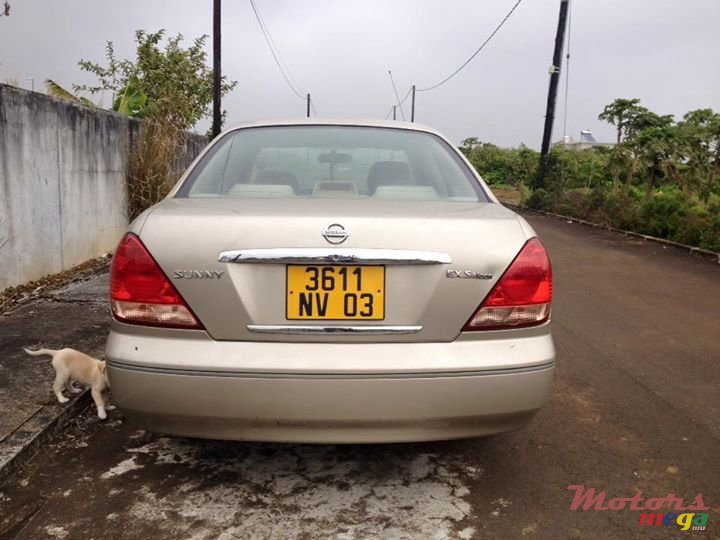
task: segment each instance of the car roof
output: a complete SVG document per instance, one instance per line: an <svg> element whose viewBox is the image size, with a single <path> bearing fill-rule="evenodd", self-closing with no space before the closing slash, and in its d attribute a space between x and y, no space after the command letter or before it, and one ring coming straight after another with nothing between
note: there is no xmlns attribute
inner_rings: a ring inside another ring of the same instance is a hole
<svg viewBox="0 0 720 540"><path fill-rule="evenodd" d="M302 117L300 118L288 118L261 120L243 123L235 125L225 130L228 132L251 127L296 126L300 125L315 126L348 126L375 127L399 129L431 133L439 136L445 138L440 132L428 126L412 122L408 122L391 120L385 120L366 118L320 118L314 117L308 118Z"/></svg>

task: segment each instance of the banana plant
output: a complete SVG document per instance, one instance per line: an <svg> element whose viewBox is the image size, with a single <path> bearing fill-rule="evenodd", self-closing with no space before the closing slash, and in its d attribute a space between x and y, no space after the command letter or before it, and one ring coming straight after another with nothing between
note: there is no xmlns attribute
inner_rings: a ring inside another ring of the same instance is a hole
<svg viewBox="0 0 720 540"><path fill-rule="evenodd" d="M138 78L133 76L128 79L128 83L121 91L114 101L112 109L118 113L133 117L142 117L146 114L148 96L140 89L140 84Z"/></svg>
<svg viewBox="0 0 720 540"><path fill-rule="evenodd" d="M55 98L94 108L98 106L86 98L73 94L51 79L45 79L45 86L47 94Z"/></svg>

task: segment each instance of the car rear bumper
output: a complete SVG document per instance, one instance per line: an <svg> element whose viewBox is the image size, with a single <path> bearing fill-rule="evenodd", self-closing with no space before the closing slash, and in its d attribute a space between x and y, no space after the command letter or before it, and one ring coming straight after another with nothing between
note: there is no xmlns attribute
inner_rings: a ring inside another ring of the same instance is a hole
<svg viewBox="0 0 720 540"><path fill-rule="evenodd" d="M516 429L528 422L548 398L554 369L554 351L549 332L529 332L525 338L514 338L508 351L518 350L520 357L509 354L501 360L487 357L493 349L486 340L468 342L371 344L216 342L204 335L187 341L187 332L174 333L182 339L170 339L166 330L162 340L150 330L146 336L124 333L123 326L114 324L107 347L108 371L113 398L130 420L148 430L193 437L261 441L331 443L360 443L435 440L481 436ZM353 358L362 357L386 362L388 371L348 372L341 369L317 371L312 366L327 366L333 357L337 366L353 365ZM213 360L204 360L199 354L223 354L222 369ZM429 369L424 360L432 352L438 355L434 369ZM299 359L307 366L303 372L292 368ZM281 366L276 359L292 355ZM257 364L265 357L264 367Z"/></svg>

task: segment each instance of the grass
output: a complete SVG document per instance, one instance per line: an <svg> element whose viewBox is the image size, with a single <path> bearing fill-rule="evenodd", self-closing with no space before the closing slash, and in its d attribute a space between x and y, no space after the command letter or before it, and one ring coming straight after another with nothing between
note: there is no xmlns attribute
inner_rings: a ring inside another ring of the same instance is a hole
<svg viewBox="0 0 720 540"><path fill-rule="evenodd" d="M525 199L523 196L523 192L517 187L505 185L494 185L490 186L492 191L501 202L518 206L522 205Z"/></svg>
<svg viewBox="0 0 720 540"><path fill-rule="evenodd" d="M183 133L168 122L151 118L143 122L138 142L131 154L127 180L128 202L128 216L131 221L147 208L163 199L174 184L176 176L174 169L174 164Z"/></svg>

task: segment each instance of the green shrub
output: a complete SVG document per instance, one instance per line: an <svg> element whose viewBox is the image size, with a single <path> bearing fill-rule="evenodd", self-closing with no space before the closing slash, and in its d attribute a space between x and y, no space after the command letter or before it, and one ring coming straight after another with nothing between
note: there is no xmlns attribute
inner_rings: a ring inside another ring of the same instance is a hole
<svg viewBox="0 0 720 540"><path fill-rule="evenodd" d="M640 205L637 199L630 195L626 195L621 192L608 192L605 197L604 204L602 210L602 218L598 222L605 224L612 227L627 230L637 230L640 221L639 212Z"/></svg>
<svg viewBox="0 0 720 540"><path fill-rule="evenodd" d="M566 190L560 194L543 189L534 190L528 200L528 206L534 209L552 212L620 229L637 232L715 251L720 251L720 197L706 205L695 197L691 197L676 188L655 192L649 201L644 201L644 191L632 189L628 194L600 189L577 188Z"/></svg>
<svg viewBox="0 0 720 540"><path fill-rule="evenodd" d="M641 221L641 232L646 234L663 238L672 238L690 212L690 202L687 196L680 192L676 191L666 192L657 192L647 201L643 203L640 213Z"/></svg>
<svg viewBox="0 0 720 540"><path fill-rule="evenodd" d="M670 233L670 239L674 241L689 245L700 246L703 242L710 228L710 221L707 216L703 217L695 214L691 214L677 224L677 228Z"/></svg>
<svg viewBox="0 0 720 540"><path fill-rule="evenodd" d="M545 211L555 211L553 197L544 189L540 188L533 191L527 202L527 206L533 209Z"/></svg>
<svg viewBox="0 0 720 540"><path fill-rule="evenodd" d="M578 189L571 189L563 192L561 196L557 197L557 202L555 206L557 213L575 217L582 219L586 219L587 217L589 191L583 188Z"/></svg>

